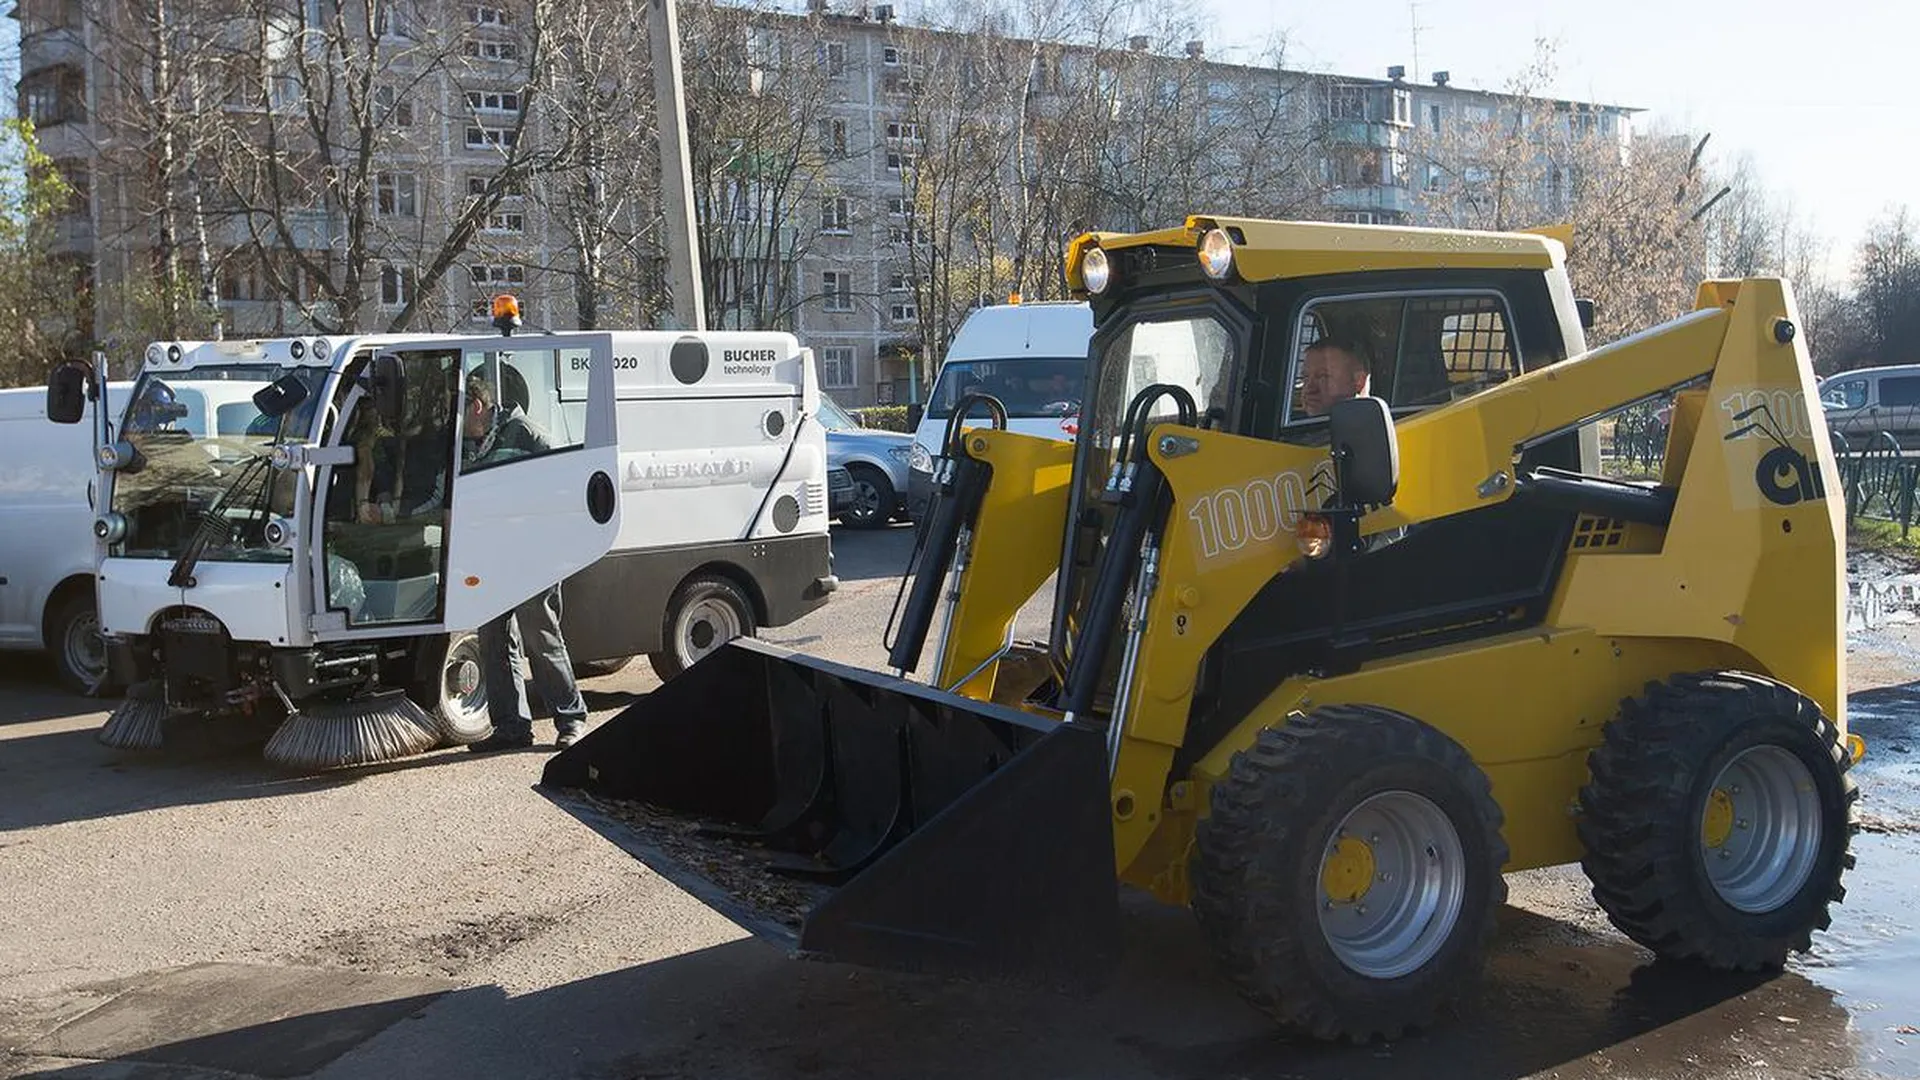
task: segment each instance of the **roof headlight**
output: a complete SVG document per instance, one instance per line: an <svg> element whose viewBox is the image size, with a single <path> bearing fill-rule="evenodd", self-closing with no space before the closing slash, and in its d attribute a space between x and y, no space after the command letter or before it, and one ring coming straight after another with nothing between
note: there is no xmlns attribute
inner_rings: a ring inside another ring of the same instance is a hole
<svg viewBox="0 0 1920 1080"><path fill-rule="evenodd" d="M1112 274L1110 261L1108 256L1103 249L1096 247L1089 249L1082 258L1081 273L1083 283L1089 292L1096 295L1104 293L1111 283Z"/></svg>
<svg viewBox="0 0 1920 1080"><path fill-rule="evenodd" d="M158 343L153 343L147 347L145 355L145 363L150 366L157 366L165 360L166 355L164 347Z"/></svg>
<svg viewBox="0 0 1920 1080"><path fill-rule="evenodd" d="M294 339L289 344L289 352L292 359L296 361L302 360L306 352L306 345L302 340Z"/></svg>
<svg viewBox="0 0 1920 1080"><path fill-rule="evenodd" d="M166 355L168 363L177 364L182 360L184 353L182 347L176 343L174 344L169 344L166 349Z"/></svg>
<svg viewBox="0 0 1920 1080"><path fill-rule="evenodd" d="M1198 250L1199 260L1207 275L1214 280L1223 280L1233 271L1234 255L1232 240L1223 230L1216 228L1208 231L1203 237Z"/></svg>
<svg viewBox="0 0 1920 1080"><path fill-rule="evenodd" d="M330 358L329 345L325 338L317 338L312 342L311 349L311 354L316 360Z"/></svg>

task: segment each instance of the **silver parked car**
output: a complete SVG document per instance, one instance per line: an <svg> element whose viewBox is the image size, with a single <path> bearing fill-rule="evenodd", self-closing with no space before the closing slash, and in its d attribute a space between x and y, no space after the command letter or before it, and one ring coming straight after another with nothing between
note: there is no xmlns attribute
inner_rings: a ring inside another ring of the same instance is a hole
<svg viewBox="0 0 1920 1080"><path fill-rule="evenodd" d="M822 395L820 421L825 428L829 467L844 467L852 477L854 490L851 505L837 516L840 521L854 528L880 528L904 515L912 437L906 433L864 428L829 396Z"/></svg>

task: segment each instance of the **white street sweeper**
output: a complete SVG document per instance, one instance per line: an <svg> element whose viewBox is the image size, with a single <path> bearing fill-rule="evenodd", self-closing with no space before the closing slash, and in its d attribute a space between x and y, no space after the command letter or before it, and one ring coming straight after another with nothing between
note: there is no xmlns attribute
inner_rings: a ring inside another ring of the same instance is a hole
<svg viewBox="0 0 1920 1080"><path fill-rule="evenodd" d="M473 629L560 580L577 663L645 652L669 671L759 626L781 624L817 607L832 590L824 448L811 355L788 333L575 332L516 336L378 335L152 344L118 425L95 400L105 361L59 369L49 385L49 417L78 424L93 404L99 478L96 589L113 681L129 690L99 734L109 746L156 749L170 725L195 717L239 713L279 722L264 751L270 761L307 770L366 764L480 739L490 731ZM546 435L551 450L522 456L466 454L476 375L499 409L518 410ZM218 426L193 424L178 402L186 386L217 402Z"/></svg>

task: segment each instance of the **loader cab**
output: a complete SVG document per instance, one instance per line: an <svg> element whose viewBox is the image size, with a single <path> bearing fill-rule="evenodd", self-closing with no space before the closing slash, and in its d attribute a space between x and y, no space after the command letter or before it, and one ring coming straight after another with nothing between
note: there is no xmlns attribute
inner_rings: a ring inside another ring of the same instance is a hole
<svg viewBox="0 0 1920 1080"><path fill-rule="evenodd" d="M1331 401L1361 394L1385 401L1396 424L1468 399L1527 371L1556 363L1586 348L1577 308L1562 275L1531 268L1463 269L1444 265L1212 282L1195 262L1193 249L1113 252L1116 285L1092 300L1096 324L1088 377L1092 408L1084 422L1054 615L1054 642L1065 641L1089 598L1110 516L1100 497L1124 410L1133 392L1154 382L1172 382L1192 394L1205 425L1249 437L1313 446L1327 445ZM1203 672L1195 711L1236 717L1288 673L1357 664L1382 649L1427 647L1436 633L1491 633L1540 620L1567 548L1574 516L1509 502L1430 523L1352 558L1311 564L1272 581L1220 640ZM1266 503L1232 508L1241 518L1211 522L1214 536L1230 539L1269 520L1287 528L1326 497L1307 477L1277 477ZM1590 431L1574 430L1528 450L1523 464L1586 471L1597 465L1597 442ZM1116 649L1102 684L1113 685L1121 661ZM1335 620L1356 632L1335 636Z"/></svg>

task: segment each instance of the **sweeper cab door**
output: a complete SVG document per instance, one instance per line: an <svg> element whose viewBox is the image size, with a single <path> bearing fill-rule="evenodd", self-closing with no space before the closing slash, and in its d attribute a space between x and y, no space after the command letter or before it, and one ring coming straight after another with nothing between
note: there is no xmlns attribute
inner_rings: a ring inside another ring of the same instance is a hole
<svg viewBox="0 0 1920 1080"><path fill-rule="evenodd" d="M316 629L331 637L472 630L603 557L619 530L618 466L610 335L578 334L450 339L444 342L407 342L356 359L334 400L339 416L326 442L352 449L352 464L329 469L317 478Z"/></svg>

